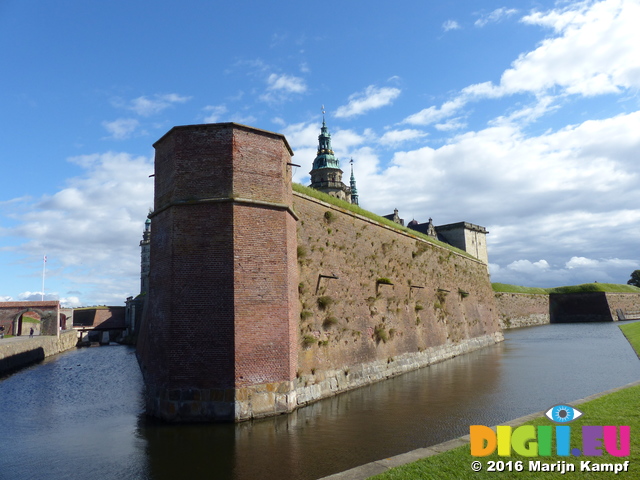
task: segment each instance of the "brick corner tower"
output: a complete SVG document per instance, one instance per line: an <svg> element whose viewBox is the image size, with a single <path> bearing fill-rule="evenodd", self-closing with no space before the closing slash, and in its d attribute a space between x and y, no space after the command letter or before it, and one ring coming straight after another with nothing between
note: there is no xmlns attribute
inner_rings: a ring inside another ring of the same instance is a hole
<svg viewBox="0 0 640 480"><path fill-rule="evenodd" d="M155 143L155 192L150 254L149 300L140 331L137 355L146 385L147 413L171 422L238 421L292 411L296 405L294 383L297 367L298 286L296 216L292 209L291 150L284 136L234 123L176 126Z"/></svg>

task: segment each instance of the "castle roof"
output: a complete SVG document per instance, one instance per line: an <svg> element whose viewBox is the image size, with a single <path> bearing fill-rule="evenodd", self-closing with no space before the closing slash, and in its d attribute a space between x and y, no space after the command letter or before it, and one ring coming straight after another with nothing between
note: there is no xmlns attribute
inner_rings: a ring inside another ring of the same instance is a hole
<svg viewBox="0 0 640 480"><path fill-rule="evenodd" d="M339 159L334 154L331 144L331 136L327 128L324 117L320 135L318 137L319 144L318 145L317 155L314 160L312 169L314 170L326 168L340 169Z"/></svg>

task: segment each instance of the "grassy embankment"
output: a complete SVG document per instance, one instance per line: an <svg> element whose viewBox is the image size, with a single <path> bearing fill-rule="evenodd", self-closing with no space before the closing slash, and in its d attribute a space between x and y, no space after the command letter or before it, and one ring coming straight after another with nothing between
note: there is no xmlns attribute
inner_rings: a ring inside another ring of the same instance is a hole
<svg viewBox="0 0 640 480"><path fill-rule="evenodd" d="M640 288L634 286L622 284L592 283L572 286L568 286L549 288L527 287L498 283L493 283L492 285L494 292L503 293L547 294L580 293L598 292L613 293L640 293Z"/></svg>
<svg viewBox="0 0 640 480"><path fill-rule="evenodd" d="M525 478L536 479L583 478L586 474L598 479L640 478L640 401L640 385L606 395L577 406L584 415L571 423L572 431L572 448L581 448L579 442L581 438L580 429L582 425L630 425L631 434L630 457L614 457L605 453L599 457L562 457L558 456L526 458L515 454L509 457L499 457L495 454L485 457L471 457L469 444L410 464L391 469L383 474L371 478L377 480L446 480L496 478L521 479ZM576 471L562 475L558 472L528 472L529 460L537 460L550 464L563 461L576 465ZM621 472L617 475L613 472L592 472L588 473L580 471L580 462L589 460L594 464L630 462L629 472ZM640 358L640 321L619 326ZM486 472L488 461L523 462L524 471ZM547 425L551 423L545 416L524 424L531 425ZM474 461L481 461L483 468L481 472L473 472L470 465Z"/></svg>
<svg viewBox="0 0 640 480"><path fill-rule="evenodd" d="M466 252L422 233L396 223L391 220L375 214L360 207L314 189L293 182L292 187L294 191L325 202L344 210L352 212L386 226L411 235L431 243L455 252L471 259L478 260Z"/></svg>

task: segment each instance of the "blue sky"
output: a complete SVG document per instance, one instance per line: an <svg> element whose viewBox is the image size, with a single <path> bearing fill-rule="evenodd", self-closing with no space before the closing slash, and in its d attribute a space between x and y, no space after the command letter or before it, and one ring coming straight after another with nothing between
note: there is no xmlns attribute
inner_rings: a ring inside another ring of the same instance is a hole
<svg viewBox="0 0 640 480"><path fill-rule="evenodd" d="M640 268L640 194L638 189L640 140L640 4L639 0L478 2L474 1L428 2L424 1L308 2L112 1L108 2L3 0L0 8L0 132L0 300L41 299L43 258L48 257L44 298L59 299L66 305L122 304L126 297L139 293L139 243L145 218L153 203L153 143L174 125L233 121L284 134L295 151L295 180L307 185L324 109L334 148L345 168L353 157L362 207L383 215L398 209L402 218L445 224L464 220L487 227L492 281L546 287L591 282L626 283L632 271Z"/></svg>

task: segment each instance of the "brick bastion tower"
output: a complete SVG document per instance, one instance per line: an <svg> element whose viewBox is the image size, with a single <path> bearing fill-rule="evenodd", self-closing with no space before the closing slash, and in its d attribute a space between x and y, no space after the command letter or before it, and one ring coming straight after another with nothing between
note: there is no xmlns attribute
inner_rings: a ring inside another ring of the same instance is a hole
<svg viewBox="0 0 640 480"><path fill-rule="evenodd" d="M209 421L237 421L291 411L296 407L294 384L297 369L298 273L296 251L296 216L292 208L291 159L292 151L284 136L234 123L174 127L155 143L155 188L149 283L149 302L141 325L137 353L146 386L147 413L172 422Z"/></svg>

